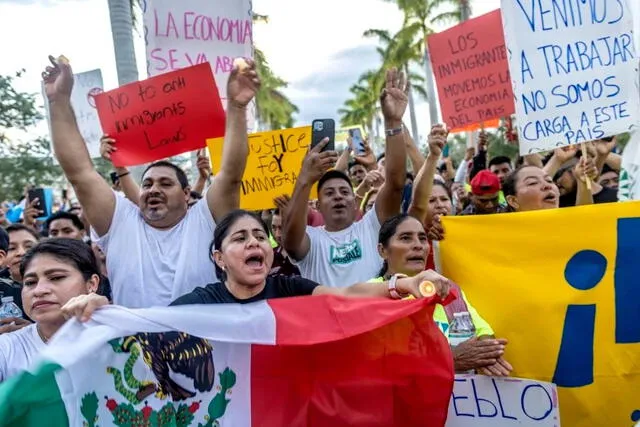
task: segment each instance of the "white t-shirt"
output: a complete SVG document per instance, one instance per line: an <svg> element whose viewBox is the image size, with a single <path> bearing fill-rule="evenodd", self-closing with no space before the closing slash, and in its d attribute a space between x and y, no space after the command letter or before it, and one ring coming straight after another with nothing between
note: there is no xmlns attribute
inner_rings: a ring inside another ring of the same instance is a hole
<svg viewBox="0 0 640 427"><path fill-rule="evenodd" d="M310 249L307 255L301 260L297 264L303 277L314 281L322 285L337 287L346 287L361 282L365 282L378 275L383 262L377 251L378 234L381 226L374 208L367 212L362 219L343 230L335 232L329 232L323 227L307 227L306 231L310 239Z"/></svg>
<svg viewBox="0 0 640 427"><path fill-rule="evenodd" d="M4 381L18 373L29 368L34 361L39 352L44 349L46 345L42 340L37 332L36 325L32 324L16 331L0 335L0 382Z"/></svg>
<svg viewBox="0 0 640 427"><path fill-rule="evenodd" d="M209 247L213 237L215 223L205 198L200 200L188 210L186 216L171 229L159 230L152 227L145 222L138 206L116 193L116 206L112 222L107 234L97 239L97 243L106 255L106 266L112 290L113 303L131 308L145 308L153 306L166 306L179 297L190 292L197 287L217 282L214 265L209 258Z"/></svg>

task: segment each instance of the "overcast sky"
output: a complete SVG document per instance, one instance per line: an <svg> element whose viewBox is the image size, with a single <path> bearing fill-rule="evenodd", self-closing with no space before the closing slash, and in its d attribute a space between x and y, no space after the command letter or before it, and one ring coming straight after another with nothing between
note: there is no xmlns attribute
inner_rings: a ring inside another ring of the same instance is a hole
<svg viewBox="0 0 640 427"><path fill-rule="evenodd" d="M349 96L348 89L363 71L379 67L379 60L375 48L375 41L363 38L362 33L369 28L380 28L397 32L403 18L394 4L378 0L253 0L254 11L269 16L269 24L257 24L254 30L255 43L264 51L273 70L291 84L285 92L300 109L298 124L308 124L315 117L337 117L337 111ZM106 90L117 87L117 80L107 4L107 0L0 0L0 74L10 74L24 67L27 72L16 85L21 91L40 92L40 72L47 62L47 55L63 53L72 60L75 72L101 68ZM474 16L499 8L499 0L474 0L472 4ZM420 102L417 112L422 135L429 128L427 104ZM137 49L138 63L144 64L144 43L138 37ZM42 132L46 133L47 128L44 124Z"/></svg>

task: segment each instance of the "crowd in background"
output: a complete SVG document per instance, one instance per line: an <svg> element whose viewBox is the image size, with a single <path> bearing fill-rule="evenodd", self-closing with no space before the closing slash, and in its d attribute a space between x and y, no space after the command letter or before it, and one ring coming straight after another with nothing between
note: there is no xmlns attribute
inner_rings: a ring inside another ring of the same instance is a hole
<svg viewBox="0 0 640 427"><path fill-rule="evenodd" d="M533 154L515 159L501 156L489 158L486 134L480 132L476 146L468 148L459 166L443 153L449 134L443 125L433 125L428 138L428 153L421 153L402 121L407 106L406 79L399 71L389 70L380 102L385 128L385 153L376 157L368 144L357 154L351 145L341 153L325 150L326 140L308 151L292 193L275 198L275 209L258 212L239 211L240 185L248 157L246 109L261 85L252 62L244 69L235 68L230 75L223 157L219 173L212 177L208 159L199 152L197 182L190 183L183 169L164 159L149 165L138 183L126 168L115 168L109 183L95 169L80 134L69 99L73 80L69 63L54 60L42 75L51 116L53 149L76 198L66 197L49 217L39 220L38 200L25 200L21 216L9 221L11 205L0 209L0 289L4 303L15 303L21 315L0 317L0 381L25 368L71 315L87 320L96 309L110 303L133 308L187 304L247 303L269 298L330 294L354 297L383 297L395 299L421 297L420 284L429 280L444 302L450 293L458 297L453 302L437 306L433 319L448 339L457 313L467 313L473 324L473 337L452 346L456 372L474 371L490 375L509 375L513 367L502 357L508 341L489 325L464 294L464 283L453 283L436 272L432 242L447 238L441 219L451 215L499 215L616 201L621 158L614 151L616 138L589 142L584 152L579 146L560 148L545 155ZM107 160L118 147L118 141L106 135L102 140L101 153ZM25 186L38 187L38 183L26 181ZM318 198L310 200L315 185Z"/></svg>

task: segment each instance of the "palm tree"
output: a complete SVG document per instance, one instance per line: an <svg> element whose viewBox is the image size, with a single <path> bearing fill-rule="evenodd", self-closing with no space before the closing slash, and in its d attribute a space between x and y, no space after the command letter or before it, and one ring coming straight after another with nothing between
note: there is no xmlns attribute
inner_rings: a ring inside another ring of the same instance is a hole
<svg viewBox="0 0 640 427"><path fill-rule="evenodd" d="M427 95L423 87L424 79L421 75L410 72L410 65L413 63L421 64L423 59L422 50L422 43L414 40L413 34L409 28L403 28L392 37L387 30L372 29L365 31L363 35L366 37L377 37L382 46L377 48L383 62L382 67L383 70L391 67L396 67L404 70L411 85L409 92L409 108L413 137L415 141L419 141L418 128L415 109L414 90L426 99Z"/></svg>
<svg viewBox="0 0 640 427"><path fill-rule="evenodd" d="M256 96L256 114L258 122L263 129L275 129L288 128L293 126L294 120L293 115L299 111L297 107L281 92L281 89L288 87L288 83L273 73L267 62L263 52L257 48L254 48L254 59L256 63L256 68L262 83L260 90Z"/></svg>
<svg viewBox="0 0 640 427"><path fill-rule="evenodd" d="M341 126L360 125L364 127L370 135L374 135L377 139L377 119L379 111L379 95L384 83L384 75L382 69L367 71L360 76L358 82L349 89L352 97L345 102L344 107L338 110L341 117Z"/></svg>
<svg viewBox="0 0 640 427"><path fill-rule="evenodd" d="M434 33L432 27L435 25L461 21L464 16L468 16L470 13L468 0L386 0L395 3L404 14L403 30L407 31L404 36L424 45L424 62L426 74L426 91L428 96L430 117L431 123L434 124L439 121L438 108L436 103L435 88L431 63L428 52L428 47L426 41L428 36ZM453 9L447 9L443 12L441 8L453 5Z"/></svg>
<svg viewBox="0 0 640 427"><path fill-rule="evenodd" d="M139 0L108 0L109 9L117 71L119 86L139 80L138 72L134 48L134 43L133 34L135 10L139 5Z"/></svg>

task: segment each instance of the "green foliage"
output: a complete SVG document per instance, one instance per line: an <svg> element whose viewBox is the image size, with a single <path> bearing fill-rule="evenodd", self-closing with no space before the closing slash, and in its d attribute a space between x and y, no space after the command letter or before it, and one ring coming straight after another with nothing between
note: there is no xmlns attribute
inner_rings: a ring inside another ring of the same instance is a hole
<svg viewBox="0 0 640 427"><path fill-rule="evenodd" d="M0 200L20 200L24 195L25 186L30 185L47 187L53 185L61 180L62 174L60 167L54 164L48 139L38 138L34 140L17 143L10 143L6 140L0 147Z"/></svg>
<svg viewBox="0 0 640 427"><path fill-rule="evenodd" d="M375 119L379 111L377 104L379 95L384 83L384 76L385 70L391 67L402 68L409 77L412 91L425 99L429 96L424 88L425 79L422 72L418 73L412 71L412 66L419 66L420 71L424 62L424 43L425 37L433 32L430 26L450 21L459 22L461 15L461 4L455 0L392 0L404 14L404 20L402 28L393 35L387 31L378 29L370 29L364 32L364 37L377 37L379 44L377 50L380 55L381 63L379 69L367 71L361 75L358 81L350 90L351 96L338 111L343 126L352 125L361 125L371 131ZM455 9L442 11L442 6L456 5Z"/></svg>
<svg viewBox="0 0 640 427"><path fill-rule="evenodd" d="M20 200L24 195L25 186L29 185L48 186L61 179L62 171L53 161L49 141L43 138L21 141L10 140L6 135L8 130L26 131L44 118L36 105L35 95L17 91L13 86L14 77L0 76L0 200ZM20 77L21 73L17 73L15 77Z"/></svg>
<svg viewBox="0 0 640 427"><path fill-rule="evenodd" d="M13 85L14 77L0 75L0 143L6 142L3 130L14 128L24 130L35 124L42 119L42 115L36 107L35 100L35 95L16 91ZM23 69L14 76L19 78L24 71Z"/></svg>
<svg viewBox="0 0 640 427"><path fill-rule="evenodd" d="M256 48L254 50L254 59L256 63L256 69L261 81L261 87L256 96L257 114L258 121L263 125L270 129L277 129L293 127L294 121L293 115L300 110L281 92L288 86L288 83L276 75L271 69L262 51Z"/></svg>

